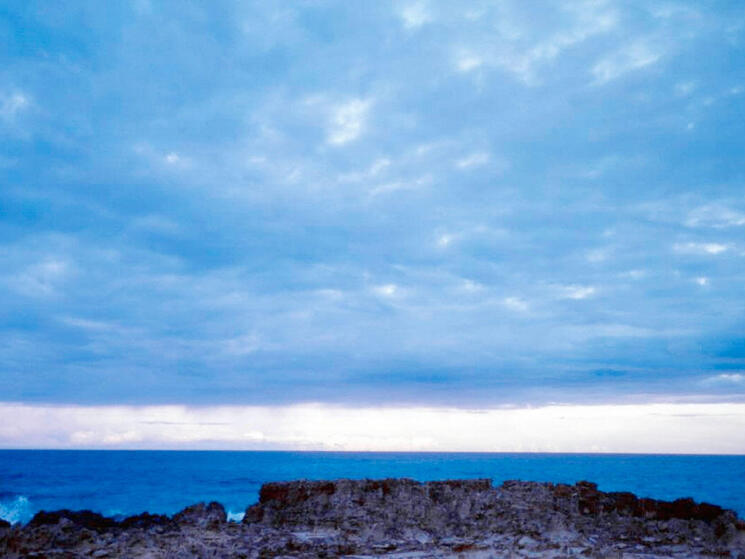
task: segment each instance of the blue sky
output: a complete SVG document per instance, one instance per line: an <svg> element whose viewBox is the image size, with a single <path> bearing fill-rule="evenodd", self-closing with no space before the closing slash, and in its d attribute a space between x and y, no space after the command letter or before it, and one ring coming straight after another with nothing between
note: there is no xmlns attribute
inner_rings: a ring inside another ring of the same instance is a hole
<svg viewBox="0 0 745 559"><path fill-rule="evenodd" d="M138 2L3 2L0 8L0 392L2 401L48 404L288 405L293 404L472 406L745 401L745 6L739 2L361 2Z"/></svg>

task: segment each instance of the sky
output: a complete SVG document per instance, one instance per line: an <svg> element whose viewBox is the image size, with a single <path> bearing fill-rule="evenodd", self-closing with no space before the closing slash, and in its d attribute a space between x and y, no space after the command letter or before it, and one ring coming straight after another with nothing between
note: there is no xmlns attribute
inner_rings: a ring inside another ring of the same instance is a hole
<svg viewBox="0 0 745 559"><path fill-rule="evenodd" d="M707 2L580 0L572 2L380 0L215 2L147 1L56 3L8 0L0 4L0 417L0 446L210 446L251 447L499 449L707 450L745 452L745 300L745 5L740 2ZM465 430L512 424L521 412L533 413L519 439L503 434L465 445L434 430L451 419ZM564 410L576 410L577 426L605 417L604 430L551 443L542 434ZM625 413L636 417L699 418L661 425L641 443ZM365 417L381 431L365 440L345 417ZM200 430L231 413L235 431ZM326 418L309 435L307 409ZM153 425L191 425L188 437ZM693 438L668 444L672 432L683 429ZM624 439L600 442L624 427ZM472 424L475 412L486 414L485 425Z"/></svg>

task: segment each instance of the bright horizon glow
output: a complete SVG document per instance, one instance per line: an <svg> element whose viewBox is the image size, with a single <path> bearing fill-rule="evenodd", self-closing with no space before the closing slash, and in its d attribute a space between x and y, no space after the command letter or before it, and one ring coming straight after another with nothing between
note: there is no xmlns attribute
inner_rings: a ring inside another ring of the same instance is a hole
<svg viewBox="0 0 745 559"><path fill-rule="evenodd" d="M319 404L300 404L284 406L85 406L2 403L0 407L0 448L85 449L300 450L333 451L544 452L712 454L742 454L745 447L745 404L724 403L615 405L554 405L532 408L475 409L416 407L371 407L357 408Z"/></svg>

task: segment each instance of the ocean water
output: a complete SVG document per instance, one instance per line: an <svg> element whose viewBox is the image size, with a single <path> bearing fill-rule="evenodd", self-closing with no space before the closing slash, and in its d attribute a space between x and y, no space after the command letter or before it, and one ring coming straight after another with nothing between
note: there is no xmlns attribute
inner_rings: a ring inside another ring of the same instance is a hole
<svg viewBox="0 0 745 559"><path fill-rule="evenodd" d="M668 500L688 496L736 510L745 519L745 456L617 455L580 454L384 453L178 451L56 451L0 450L0 518L13 522L27 522L38 510L88 509L112 516L137 514L144 511L171 514L194 502L215 500L224 504L232 519L239 520L247 506L256 502L261 484L270 480L407 477L422 481L455 478L492 478L495 484L511 479L573 483L579 480L595 481L605 491L633 491L636 495Z"/></svg>

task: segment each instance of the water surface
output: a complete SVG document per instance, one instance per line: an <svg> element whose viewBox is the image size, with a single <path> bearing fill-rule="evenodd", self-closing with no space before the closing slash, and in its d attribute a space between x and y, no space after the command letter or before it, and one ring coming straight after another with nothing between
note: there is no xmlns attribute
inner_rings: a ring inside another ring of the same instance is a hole
<svg viewBox="0 0 745 559"><path fill-rule="evenodd" d="M492 478L496 484L508 479L573 483L579 480L594 480L603 491L633 491L636 495L668 500L688 496L736 510L741 517L745 517L745 456L714 456L502 453L375 453L219 451L88 451L0 450L0 517L13 522L27 522L36 511L65 508L93 510L108 515L128 515L146 512L171 514L194 502L215 500L223 503L233 518L238 518L248 505L256 502L261 484L268 481L301 479L409 477L422 481L455 478Z"/></svg>

